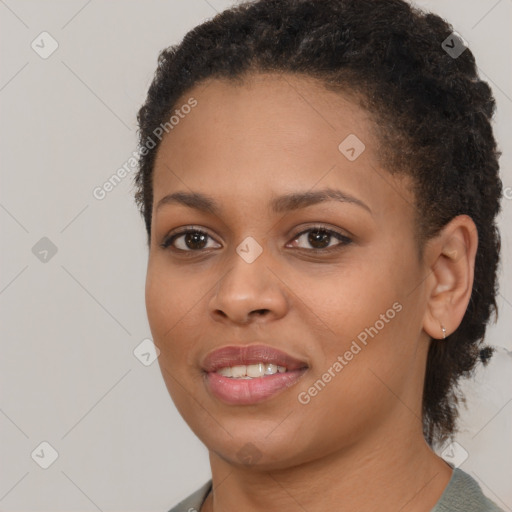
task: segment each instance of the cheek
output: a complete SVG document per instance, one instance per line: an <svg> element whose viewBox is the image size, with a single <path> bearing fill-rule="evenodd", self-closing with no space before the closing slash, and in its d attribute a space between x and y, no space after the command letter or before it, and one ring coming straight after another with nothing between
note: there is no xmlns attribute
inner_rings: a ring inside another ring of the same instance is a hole
<svg viewBox="0 0 512 512"><path fill-rule="evenodd" d="M201 348L201 344L209 336L207 320L208 317L205 310L208 292L212 285L211 280L198 278L197 273L186 271L180 268L172 268L164 261L160 261L155 257L149 264L146 278L145 297L147 316L154 342L160 351L159 362L177 376L189 378L196 378L200 372L198 368L197 355Z"/></svg>
<svg viewBox="0 0 512 512"><path fill-rule="evenodd" d="M174 309L169 301L173 301L173 294L168 292L169 288L153 265L149 267L146 279L145 294L146 309L148 319L155 343L160 342L167 325L171 325L172 321L172 312Z"/></svg>
<svg viewBox="0 0 512 512"><path fill-rule="evenodd" d="M187 414L187 399L188 393L184 392L182 383L189 380L192 374L187 358L189 344L183 336L183 324L188 319L187 312L191 307L185 292L181 292L182 283L161 265L151 262L148 268L145 290L145 297L147 316L151 331L154 344L160 351L158 361L164 382L173 401L182 414Z"/></svg>
<svg viewBox="0 0 512 512"><path fill-rule="evenodd" d="M151 327L160 338L180 320L186 315L187 311L197 299L197 287L193 277L184 277L179 269L173 269L160 258L156 256L150 259L146 276L145 297L148 319Z"/></svg>
<svg viewBox="0 0 512 512"><path fill-rule="evenodd" d="M311 376L297 390L297 397L299 412L309 422L309 432L323 432L322 448L317 445L316 449L328 451L331 445L337 442L344 443L355 440L376 425L382 424L397 405L396 393L401 394L410 377L408 368L413 361L413 351L397 349L397 342L401 336L400 325L402 321L400 315L404 314L404 309L398 312L391 308L387 324L377 316L375 320L369 304L360 316L340 315L337 320L333 316L333 331L343 333L335 340L329 335L330 341L324 345L324 350ZM389 309L383 308L384 314Z"/></svg>
<svg viewBox="0 0 512 512"><path fill-rule="evenodd" d="M401 370L414 359L414 343L409 343L417 327L408 320L410 305L409 289L407 284L411 270L401 265L399 269L388 259L386 265L382 257L379 263L373 264L361 262L341 270L328 278L316 279L302 277L300 289L309 291L305 296L310 309L308 316L318 328L316 332L317 342L314 348L314 370L310 378L301 387L321 409L329 410L328 404L337 403L340 408L340 414L344 414L353 407L364 414L361 404L371 404L369 412L374 408L378 409L389 392L379 380L379 375L390 384L400 384L404 374Z"/></svg>
<svg viewBox="0 0 512 512"><path fill-rule="evenodd" d="M148 267L145 290L145 301L148 320L155 345L160 349L162 355L180 348L172 340L179 326L180 322L186 315L188 307L187 289L183 289L183 282L157 262L151 262Z"/></svg>
<svg viewBox="0 0 512 512"><path fill-rule="evenodd" d="M289 278L288 282L298 283L293 288L294 293L307 307L307 316L318 328L317 334L324 338L324 348L330 353L343 351L345 345L360 334L363 339L365 330L378 322L378 331L388 330L388 322L395 322L396 312L392 305L401 299L401 293L390 273L376 264L363 265L361 261L354 264L340 266L333 272L318 274L305 273ZM384 321L388 321L384 325L379 317L385 315ZM298 300L298 308L302 307Z"/></svg>

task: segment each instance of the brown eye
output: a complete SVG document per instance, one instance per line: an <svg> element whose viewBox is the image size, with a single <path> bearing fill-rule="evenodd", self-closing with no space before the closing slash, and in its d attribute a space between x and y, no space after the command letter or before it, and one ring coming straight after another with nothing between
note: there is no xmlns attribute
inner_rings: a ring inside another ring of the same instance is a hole
<svg viewBox="0 0 512 512"><path fill-rule="evenodd" d="M339 232L320 226L315 226L297 234L292 242L296 248L298 241L302 240L306 244L310 247L297 247L315 251L328 251L340 248L352 242L352 240ZM332 239L338 240L338 242L331 246L331 242L336 241Z"/></svg>
<svg viewBox="0 0 512 512"><path fill-rule="evenodd" d="M314 252L328 252L340 249L353 241L350 238L334 230L321 226L315 226L303 231L295 236L291 243L293 247ZM201 252L207 249L215 248L215 246L208 246L209 241L213 241L213 238L206 232L202 230L189 228L167 236L160 246L165 249L172 248L173 251L185 253ZM300 247L298 243L305 243L307 247Z"/></svg>
<svg viewBox="0 0 512 512"><path fill-rule="evenodd" d="M208 239L212 239L206 232L195 229L188 229L167 237L161 245L161 247L166 248L170 246L179 251L188 252L194 252L203 250L207 248ZM178 244L174 244L177 240Z"/></svg>

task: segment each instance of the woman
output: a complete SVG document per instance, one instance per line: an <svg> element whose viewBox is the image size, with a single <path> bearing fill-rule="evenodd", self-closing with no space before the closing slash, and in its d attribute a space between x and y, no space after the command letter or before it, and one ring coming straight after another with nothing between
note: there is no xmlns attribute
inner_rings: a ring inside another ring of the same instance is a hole
<svg viewBox="0 0 512 512"><path fill-rule="evenodd" d="M486 326L495 303L500 240L495 221L501 197L497 147L490 124L495 105L490 88L477 77L474 57L445 21L435 15L422 13L401 0L260 0L230 8L188 33L181 44L161 52L156 74L138 118L140 130L140 169L136 179L136 198L146 224L149 249L146 295L148 317L166 387L181 415L209 450L212 479L173 511L291 510L500 511L471 476L444 461L432 449L453 440L457 416L456 382L492 355L492 348L482 346Z"/></svg>

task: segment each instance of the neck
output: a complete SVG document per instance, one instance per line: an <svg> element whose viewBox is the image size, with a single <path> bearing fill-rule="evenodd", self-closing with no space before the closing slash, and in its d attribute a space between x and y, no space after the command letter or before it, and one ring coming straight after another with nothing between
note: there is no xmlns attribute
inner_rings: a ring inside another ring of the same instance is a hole
<svg viewBox="0 0 512 512"><path fill-rule="evenodd" d="M375 510L409 512L430 512L447 486L452 474L450 466L434 453L424 440L419 421L414 421L408 432L396 427L396 423L388 428L378 428L378 435L369 436L348 448L333 452L326 456L284 469L260 471L256 466L248 468L229 462L210 451L210 460L212 472L213 492L209 494L201 512L228 512L237 510L275 512L284 510L313 512L328 510L368 512Z"/></svg>

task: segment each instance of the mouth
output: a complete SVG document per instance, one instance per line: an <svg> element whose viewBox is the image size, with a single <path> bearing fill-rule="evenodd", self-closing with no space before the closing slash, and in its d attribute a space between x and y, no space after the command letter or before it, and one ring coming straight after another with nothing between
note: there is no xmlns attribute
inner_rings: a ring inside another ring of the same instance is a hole
<svg viewBox="0 0 512 512"><path fill-rule="evenodd" d="M209 353L204 360L202 366L208 391L222 402L233 405L243 405L253 404L270 398L282 391L296 384L308 369L308 364L304 361L299 360L284 352L265 345L250 345L248 346L227 346Z"/></svg>
<svg viewBox="0 0 512 512"><path fill-rule="evenodd" d="M254 364L230 366L220 368L215 372L225 377L234 378L248 379L264 377L270 375L274 375L277 373L284 373L290 371L284 366L282 366L271 363L258 362Z"/></svg>

